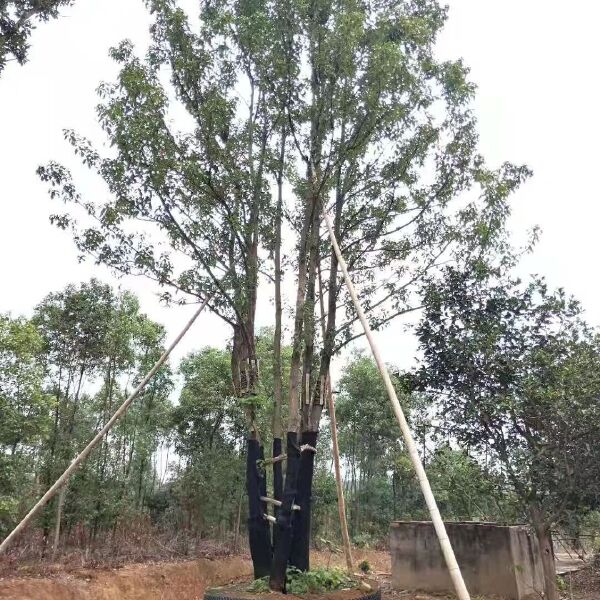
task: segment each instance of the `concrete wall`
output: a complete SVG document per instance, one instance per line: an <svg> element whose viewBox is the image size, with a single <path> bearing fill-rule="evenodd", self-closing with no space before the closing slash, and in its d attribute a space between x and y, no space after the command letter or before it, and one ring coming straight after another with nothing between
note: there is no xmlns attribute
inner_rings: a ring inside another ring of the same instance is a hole
<svg viewBox="0 0 600 600"><path fill-rule="evenodd" d="M535 541L524 526L503 526L487 523L446 523L447 531L470 594L493 594L511 600L539 599L543 584L542 568ZM392 561L392 584L394 588L438 592L454 591L432 522L398 522L392 523L390 544Z"/></svg>

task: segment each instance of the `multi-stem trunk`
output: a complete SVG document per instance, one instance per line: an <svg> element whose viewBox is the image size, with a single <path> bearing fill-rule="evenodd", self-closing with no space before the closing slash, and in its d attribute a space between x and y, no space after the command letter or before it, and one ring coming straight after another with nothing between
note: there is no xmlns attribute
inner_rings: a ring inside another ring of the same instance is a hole
<svg viewBox="0 0 600 600"><path fill-rule="evenodd" d="M322 206L319 202L315 211L311 231L306 298L306 304L304 312L304 378L302 410L302 445L309 448L316 448L321 416L324 403L331 359L333 354L336 322L337 284L337 261L335 253L331 252L331 258L328 287L327 317L323 333L323 345L317 377L312 375L315 360L314 351L315 329L315 290L318 272L320 278L319 228ZM294 533L293 546L290 559L291 564L302 570L310 570L310 535L312 484L315 454L312 450L302 453L299 479L297 504L302 508L294 523ZM340 171L338 171L335 212L335 228L339 235L340 220L343 203Z"/></svg>
<svg viewBox="0 0 600 600"><path fill-rule="evenodd" d="M250 71L248 75L251 87L251 100L248 121L248 164L252 187L250 206L250 217L242 234L244 241L244 263L242 281L242 286L237 285L236 296L236 308L237 318L234 330L232 357L232 372L236 396L248 398L247 412L249 431L247 442L246 471L246 482L248 497L248 527L249 543L254 569L255 579L269 574L271 566L271 537L268 523L265 518L266 505L260 498L266 496L266 480L263 468L264 450L259 438L255 420L255 411L251 399L255 395L258 381L258 364L255 345L255 320L259 266L258 261L259 229L259 221L264 169L267 150L267 127L264 94L259 92L258 112L263 118L258 157L258 165L256 169L253 145L256 114L254 105L255 89L255 82Z"/></svg>
<svg viewBox="0 0 600 600"><path fill-rule="evenodd" d="M298 432L300 425L300 393L302 378L301 366L302 360L304 314L306 301L306 291L308 274L307 261L311 232L313 210L315 209L316 199L313 193L314 175L311 166L307 165L308 193L306 197L298 255L298 275L291 360L290 365L289 400L289 414L286 446L287 462L285 483L282 498L282 505L278 512L276 527L276 545L274 549L270 580L270 588L277 591L285 591L286 570L292 547L293 526L292 507L296 500L297 493L298 475L300 467L300 449L298 441Z"/></svg>
<svg viewBox="0 0 600 600"><path fill-rule="evenodd" d="M303 330L304 344L302 399L301 414L301 446L304 450L301 454L301 459L298 478L296 504L300 506L300 510L293 520L293 536L290 557L291 565L303 571L308 571L310 567L309 555L313 472L319 425L324 397L322 393L312 394L313 386L313 373L315 334L315 295L317 276L317 268L319 257L319 229L322 205L319 197L315 197L309 241L308 271Z"/></svg>

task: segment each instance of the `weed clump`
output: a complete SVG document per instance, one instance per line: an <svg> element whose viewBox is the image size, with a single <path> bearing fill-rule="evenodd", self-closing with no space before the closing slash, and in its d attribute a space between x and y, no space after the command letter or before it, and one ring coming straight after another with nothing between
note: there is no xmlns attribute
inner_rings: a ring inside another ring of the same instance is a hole
<svg viewBox="0 0 600 600"><path fill-rule="evenodd" d="M324 593L326 592L357 587L357 581L340 568L318 568L305 572L293 567L288 567L286 575L286 591L291 594L296 595L302 595L310 593ZM269 576L255 580L247 587L247 591L255 593L264 593L269 592Z"/></svg>

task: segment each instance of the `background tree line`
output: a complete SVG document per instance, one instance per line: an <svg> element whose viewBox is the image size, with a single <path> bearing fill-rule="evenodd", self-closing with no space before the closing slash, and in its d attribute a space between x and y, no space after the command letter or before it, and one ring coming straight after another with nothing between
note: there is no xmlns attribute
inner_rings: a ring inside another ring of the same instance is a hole
<svg viewBox="0 0 600 600"><path fill-rule="evenodd" d="M200 552L206 540L222 542L228 550L244 547L247 513L244 497L245 408L233 391L229 348L205 347L184 357L176 369L166 367L40 518L35 529L22 543L19 551L42 557L77 549L94 558L109 553L115 558L129 553L170 556ZM46 296L29 319L3 315L0 321L0 527L5 535L38 496L52 482L146 372L163 348L163 328L145 317L135 297L93 280ZM520 465L518 472L523 481L536 477L525 498L512 466L495 453L483 427L467 427L463 411L453 416L446 401L438 401L430 391L415 390L420 373L398 373L394 379L420 447L443 517L456 520L490 520L508 523L527 521L532 496L541 496L552 516L547 528L559 528L573 539L597 529L598 490L586 465L595 459L597 434L589 411L579 414L578 405L568 410L588 423L568 423L573 435L566 448L563 434L535 451L535 462L520 442L507 445L515 460L529 460L529 471ZM390 521L397 519L427 519L427 512L375 364L370 357L355 353L347 360L337 387L338 427L352 540L359 545L385 545ZM574 340L555 340L567 363L544 366L555 369L561 385L546 401L565 418L571 401L578 395L580 403L598 406L594 367L599 362L594 339L586 328L573 357L566 357ZM328 422L315 466L313 538L316 545L339 545L335 483L333 477ZM274 384L268 372L261 378L256 417L268 424ZM553 310L578 327L579 306L558 296L543 310ZM273 330L260 330L256 350L263 366L273 361ZM551 470L541 451L585 464L580 476L557 465ZM419 328L422 337L440 322L429 315ZM283 346L284 377L289 375L291 348ZM559 476L568 477L569 487L554 483ZM453 297L457 297L458 283L452 280ZM463 401L455 382L456 402ZM545 386L552 385L545 370Z"/></svg>

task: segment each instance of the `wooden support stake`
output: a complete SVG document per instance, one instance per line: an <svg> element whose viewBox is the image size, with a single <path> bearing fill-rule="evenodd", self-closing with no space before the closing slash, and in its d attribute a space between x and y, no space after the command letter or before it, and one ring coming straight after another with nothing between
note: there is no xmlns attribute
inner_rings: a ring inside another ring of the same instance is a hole
<svg viewBox="0 0 600 600"><path fill-rule="evenodd" d="M327 396L329 413L331 424L331 431L333 451L335 473L338 501L338 510L343 543L348 573L353 574L353 561L350 541L346 516L345 500L341 475L340 461L337 431L337 425L335 413L335 402L331 387L329 378L327 378Z"/></svg>
<svg viewBox="0 0 600 600"><path fill-rule="evenodd" d="M267 497L263 496L260 497L260 498L262 502L263 502L274 505L274 506L281 507L283 503L281 501ZM292 506L292 510L299 511L302 509L299 505L293 504Z"/></svg>
<svg viewBox="0 0 600 600"><path fill-rule="evenodd" d="M64 472L21 521L3 541L0 545L0 555L4 552L14 539L55 495L58 491L69 479L72 474L87 457L120 417L124 414L134 400L141 392L165 362L172 351L178 344L207 305L210 299L210 295L202 303L180 333L160 357L149 372L126 400L120 406L111 418L72 462Z"/></svg>
<svg viewBox="0 0 600 600"><path fill-rule="evenodd" d="M470 596L466 587L443 521L412 435L385 364L373 337L371 329L360 303L335 236L331 221L328 214L324 212L323 214L333 249L336 255L348 290L370 346L386 388L396 417L398 422L412 463L414 468L432 520L452 582L459 600L470 600Z"/></svg>
<svg viewBox="0 0 600 600"><path fill-rule="evenodd" d="M273 464L287 460L287 454L281 454L277 456L272 458L258 459L257 462L261 462L266 465L270 465Z"/></svg>

